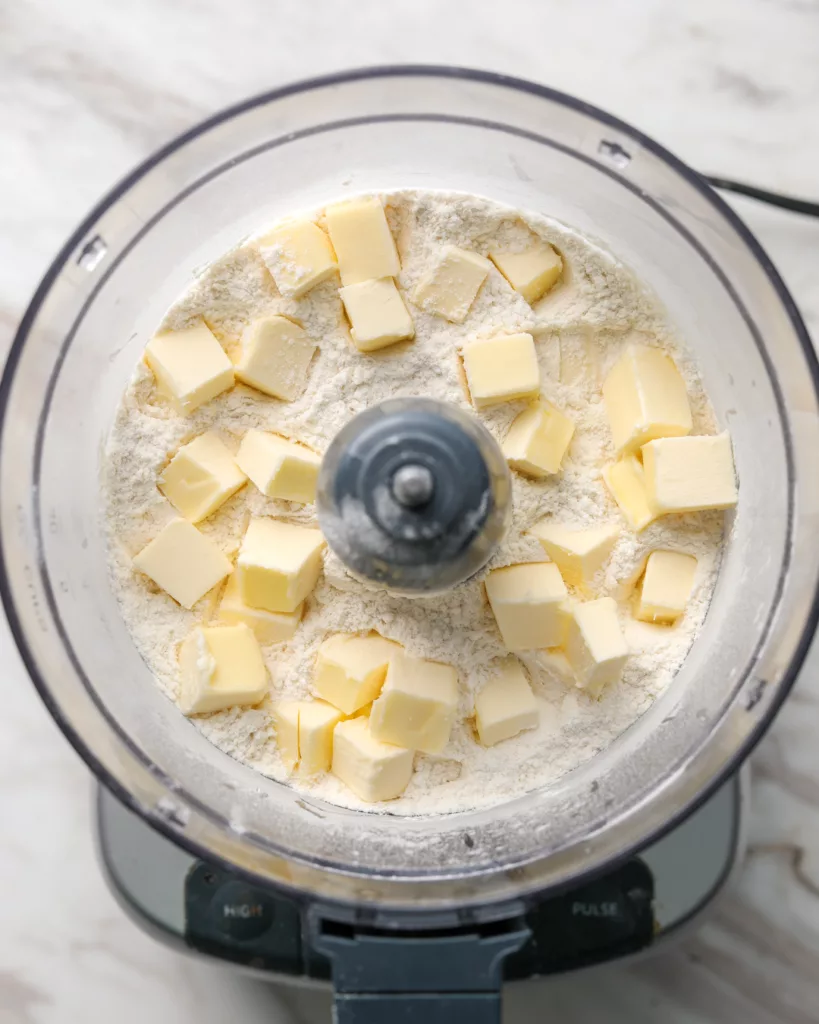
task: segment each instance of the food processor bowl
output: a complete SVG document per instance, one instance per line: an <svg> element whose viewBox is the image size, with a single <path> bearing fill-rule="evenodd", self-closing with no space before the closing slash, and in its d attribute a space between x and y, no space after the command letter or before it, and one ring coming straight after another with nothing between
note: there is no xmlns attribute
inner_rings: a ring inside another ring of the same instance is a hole
<svg viewBox="0 0 819 1024"><path fill-rule="evenodd" d="M458 68L400 67L357 71L279 89L219 114L165 147L115 188L87 218L51 266L20 326L3 378L0 466L3 601L21 654L50 711L94 772L128 805L192 853L263 880L343 902L429 910L504 900L534 890L558 889L625 856L691 811L748 754L792 685L816 625L819 572L819 427L816 359L794 304L766 255L741 222L700 177L638 131L574 98L519 80ZM684 339L693 347L719 422L731 432L740 484L740 508L728 519L723 567L705 625L672 685L616 743L552 785L487 810L421 818L354 812L322 803L248 769L210 744L160 691L128 636L109 583L99 481L103 448L119 398L163 312L202 267L240 239L280 216L360 192L410 187L462 190L559 219L607 246L658 294Z"/></svg>

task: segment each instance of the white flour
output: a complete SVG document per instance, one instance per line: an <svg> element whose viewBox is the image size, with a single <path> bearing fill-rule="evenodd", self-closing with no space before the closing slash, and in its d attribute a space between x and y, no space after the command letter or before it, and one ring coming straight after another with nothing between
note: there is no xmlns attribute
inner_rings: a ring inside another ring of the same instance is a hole
<svg viewBox="0 0 819 1024"><path fill-rule="evenodd" d="M202 316L230 353L250 319L277 311L296 317L319 346L304 395L293 403L275 401L240 385L183 419L156 392L151 373L141 364L124 396L110 436L104 481L113 586L137 648L169 697L177 695L176 649L196 622L213 620L219 594L208 595L189 613L132 568L131 558L175 512L155 487L159 472L180 444L206 429L217 429L233 451L249 427L269 429L303 441L322 452L347 419L372 404L397 395L427 395L468 407L458 376L457 349L466 339L523 330L536 334L545 395L575 420L576 432L562 474L537 483L513 473L514 509L510 533L488 568L547 556L526 530L546 514L568 524L618 523L623 530L597 590L621 599L621 619L632 653L622 681L595 702L561 680L546 655L524 655L541 708L541 728L485 750L476 742L469 721L474 695L505 652L477 577L442 597L408 600L370 589L351 578L331 552L298 632L290 642L265 648L274 699L310 696L316 647L329 633L372 629L403 644L411 654L455 664L461 676L461 717L443 756L417 755L415 774L404 796L386 806L391 814L443 813L496 804L553 781L613 742L671 682L703 622L718 571L722 537L722 513L667 517L636 536L629 530L600 478L600 466L613 456L598 383L628 338L670 349L687 380L696 433L714 431L711 411L690 358L677 344L654 298L611 256L557 223L527 213L527 228L516 211L472 196L435 192L401 192L384 197L403 263L399 283L406 298L445 242L485 254L490 246L524 247L532 229L560 250L568 267L563 281L533 309L493 269L463 325L450 324L411 305L417 338L368 356L354 349L341 315L336 282L323 283L300 300L283 300L251 244L242 245L209 267L167 314L163 328L178 328ZM687 551L699 558L695 590L683 620L674 628L652 626L633 620L625 596L649 549L660 546ZM193 719L191 723L228 754L279 780L288 778L278 754L267 709L235 709ZM272 514L297 522L314 522L314 507L267 499L249 484L199 527L233 557L250 515ZM289 781L332 803L372 810L331 775ZM480 413L482 421L499 440L523 404L510 403Z"/></svg>

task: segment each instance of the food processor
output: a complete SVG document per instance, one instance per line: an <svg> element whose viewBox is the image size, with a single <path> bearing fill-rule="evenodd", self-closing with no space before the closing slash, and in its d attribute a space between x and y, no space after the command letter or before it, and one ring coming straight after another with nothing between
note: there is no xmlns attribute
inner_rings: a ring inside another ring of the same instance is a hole
<svg viewBox="0 0 819 1024"><path fill-rule="evenodd" d="M100 845L110 878L135 911L194 950L285 976L333 979L340 1022L449 1020L453 1013L481 1022L498 1021L502 980L560 970L645 949L692 914L719 886L740 845L740 765L770 723L805 660L817 621L819 493L819 371L807 333L784 285L755 239L703 179L638 131L574 98L517 79L453 68L394 67L336 75L264 94L210 119L162 149L103 199L61 251L24 316L2 380L0 455L2 594L11 629L29 673L55 719L105 787L100 801ZM740 485L740 507L728 520L723 565L706 622L673 684L613 745L550 786L486 810L420 818L356 812L320 802L250 770L209 744L161 693L125 630L108 579L98 482L103 446L120 396L161 314L204 266L266 222L357 193L414 187L460 190L557 218L612 251L657 294L695 355L719 422L731 433Z"/></svg>

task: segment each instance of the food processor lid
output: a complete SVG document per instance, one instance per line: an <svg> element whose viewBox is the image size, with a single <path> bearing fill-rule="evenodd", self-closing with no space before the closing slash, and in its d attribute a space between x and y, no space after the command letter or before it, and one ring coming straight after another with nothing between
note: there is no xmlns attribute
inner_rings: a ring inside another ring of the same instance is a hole
<svg viewBox="0 0 819 1024"><path fill-rule="evenodd" d="M594 872L669 829L709 795L752 749L790 689L816 629L819 557L815 541L819 508L819 366L794 302L758 242L702 178L640 132L572 97L513 78L454 68L398 67L350 72L281 89L229 109L176 140L128 177L89 215L50 268L19 327L0 387L0 558L0 592L23 661L55 719L94 772L129 806L191 853L268 881L347 902L420 907L491 903L535 889L554 889ZM707 642L694 645L670 704L663 696L617 743L617 755L585 766L546 790L482 813L418 819L338 811L256 777L197 735L189 750L174 743L186 723L156 688L151 698L131 668L137 657L109 593L96 504L99 447L112 415L105 384L133 369L141 341L137 332L117 349L111 339L146 315L145 301L190 280L197 266L218 256L276 196L306 207L331 193L406 187L408 174L421 188L455 186L530 209L546 202L560 218L604 242L636 232L647 247L641 266L673 283L679 317L695 307L703 356L729 370L715 377L725 411L742 410L728 423L735 440L743 495L726 559L735 571L706 619ZM726 311L727 329L710 329L716 307ZM204 223L213 231L206 245L196 233Z"/></svg>
<svg viewBox="0 0 819 1024"><path fill-rule="evenodd" d="M511 510L511 478L504 456L489 432L475 417L448 403L425 398L395 398L371 407L354 418L337 434L323 458L318 484L317 507L320 527L331 548L352 573L399 593L414 595L439 593L469 578L487 563L503 536Z"/></svg>

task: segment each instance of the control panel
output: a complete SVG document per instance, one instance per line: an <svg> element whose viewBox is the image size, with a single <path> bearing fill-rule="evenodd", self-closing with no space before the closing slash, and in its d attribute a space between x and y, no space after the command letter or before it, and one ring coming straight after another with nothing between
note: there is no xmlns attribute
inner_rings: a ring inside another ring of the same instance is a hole
<svg viewBox="0 0 819 1024"><path fill-rule="evenodd" d="M514 980L575 969L655 947L665 937L696 917L723 887L742 851L743 776L738 774L677 828L610 872L567 893L533 900L517 920L504 922L522 941L509 944L503 963L504 980ZM327 932L315 943L316 907L268 887L253 885L221 868L197 860L100 789L98 809L98 840L101 863L113 893L136 922L163 942L256 969L270 976L323 980L330 978L330 961L314 947L317 943L328 950L342 933ZM487 930L428 936L440 944L469 937L488 945L504 938ZM382 936L360 933L353 923L351 933L344 924L342 937L355 939L358 952L384 945ZM417 937L408 931L408 951Z"/></svg>
<svg viewBox="0 0 819 1024"><path fill-rule="evenodd" d="M523 917L531 936L523 946L504 960L504 979L512 980L565 971L635 952L651 944L655 934L653 877L648 866L636 857L610 874L565 895L537 901ZM304 907L284 895L250 885L224 871L200 862L194 865L187 876L185 890L186 920L185 942L194 950L255 968L296 977L329 978L329 962L312 948Z"/></svg>

